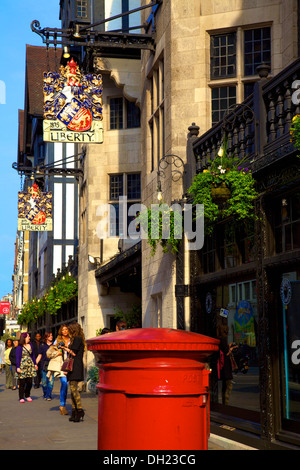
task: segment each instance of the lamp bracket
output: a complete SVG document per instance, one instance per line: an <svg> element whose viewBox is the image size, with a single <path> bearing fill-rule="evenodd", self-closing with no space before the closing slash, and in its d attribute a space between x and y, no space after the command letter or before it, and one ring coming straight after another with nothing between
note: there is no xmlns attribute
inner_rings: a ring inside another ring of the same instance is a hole
<svg viewBox="0 0 300 470"><path fill-rule="evenodd" d="M174 169L171 169L172 179L176 183L179 179L183 178L184 170L184 164L183 160L179 156L172 154L167 154L169 155L165 155L160 159L158 167L158 172L157 170L158 177L162 177L165 178L166 176L165 172L166 168L170 165L174 167Z"/></svg>

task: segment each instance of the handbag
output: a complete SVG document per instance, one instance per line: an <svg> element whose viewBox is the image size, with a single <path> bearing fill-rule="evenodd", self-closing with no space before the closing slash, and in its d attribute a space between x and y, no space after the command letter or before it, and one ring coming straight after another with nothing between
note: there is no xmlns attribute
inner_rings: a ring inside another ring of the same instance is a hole
<svg viewBox="0 0 300 470"><path fill-rule="evenodd" d="M231 363L232 371L236 373L238 371L238 367L236 362L232 353L230 354L229 355Z"/></svg>
<svg viewBox="0 0 300 470"><path fill-rule="evenodd" d="M62 372L71 372L73 370L73 366L74 360L70 355L63 363L61 369Z"/></svg>

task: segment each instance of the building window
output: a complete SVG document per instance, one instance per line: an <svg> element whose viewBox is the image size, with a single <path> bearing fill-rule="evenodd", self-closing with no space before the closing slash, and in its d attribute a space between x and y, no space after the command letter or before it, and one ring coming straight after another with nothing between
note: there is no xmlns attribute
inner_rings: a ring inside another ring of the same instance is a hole
<svg viewBox="0 0 300 470"><path fill-rule="evenodd" d="M256 303L256 280L245 281L245 282L230 284L229 287L229 306L234 307L240 302L244 300L249 302Z"/></svg>
<svg viewBox="0 0 300 470"><path fill-rule="evenodd" d="M141 197L141 183L140 174L128 174L127 177L127 195L128 199L132 200L133 199L140 199Z"/></svg>
<svg viewBox="0 0 300 470"><path fill-rule="evenodd" d="M275 247L276 253L279 253L294 250L300 248L300 195L297 194L292 197L283 198L277 201L277 208L275 211Z"/></svg>
<svg viewBox="0 0 300 470"><path fill-rule="evenodd" d="M123 16L110 21L105 23L105 29L108 31L121 31L128 32L129 27L134 33L141 33L140 28L136 28L136 26L141 25L141 12L139 11L126 15L127 12L132 10L136 8L141 4L140 0L112 0L106 1L102 0L100 1L98 0L98 3L104 3L104 18L108 18L115 17L118 15L123 14Z"/></svg>
<svg viewBox="0 0 300 470"><path fill-rule="evenodd" d="M121 174L117 175L110 175L110 200L118 200L120 196L124 195L123 194L123 175Z"/></svg>
<svg viewBox="0 0 300 470"><path fill-rule="evenodd" d="M235 32L227 34L212 36L211 39L211 79L215 79L231 77L236 77L236 33Z"/></svg>
<svg viewBox="0 0 300 470"><path fill-rule="evenodd" d="M76 3L76 17L79 18L87 18L87 0L77 0Z"/></svg>
<svg viewBox="0 0 300 470"><path fill-rule="evenodd" d="M127 128L135 128L140 127L140 110L134 103L127 100L122 97L118 97L116 98L110 98L109 105L110 103L110 129L113 130Z"/></svg>
<svg viewBox="0 0 300 470"><path fill-rule="evenodd" d="M244 84L244 99L245 99L252 94L254 90L254 86L255 82L248 82Z"/></svg>
<svg viewBox="0 0 300 470"><path fill-rule="evenodd" d="M127 128L135 128L140 127L140 110L134 103L127 100L126 101L126 108L127 124Z"/></svg>
<svg viewBox="0 0 300 470"><path fill-rule="evenodd" d="M208 236L210 237L206 237L206 240L204 246L202 250L202 266L203 274L207 274L215 271L216 268L215 263L215 240L213 236Z"/></svg>
<svg viewBox="0 0 300 470"><path fill-rule="evenodd" d="M110 101L110 129L123 129L123 98L111 98Z"/></svg>
<svg viewBox="0 0 300 470"><path fill-rule="evenodd" d="M48 281L47 268L48 264L47 264L48 262L47 255L48 257L47 252L47 248L45 248L44 253L44 262L43 271L44 269L43 278L43 282L44 286L46 286L48 282L46 281Z"/></svg>
<svg viewBox="0 0 300 470"><path fill-rule="evenodd" d="M150 79L150 118L148 122L149 127L151 151L150 152L150 168L152 172L158 165L159 161L165 153L165 127L164 104L164 61L162 59L158 61Z"/></svg>
<svg viewBox="0 0 300 470"><path fill-rule="evenodd" d="M218 123L223 117L225 113L228 108L236 103L236 86L225 86L223 87L212 88L212 125Z"/></svg>
<svg viewBox="0 0 300 470"><path fill-rule="evenodd" d="M236 30L226 33L210 35L210 85L212 89L212 126L222 120L225 111L233 104L241 102L253 93L254 85L259 79L256 68L264 62L271 66L271 28L269 27L246 29L239 27Z"/></svg>
<svg viewBox="0 0 300 470"><path fill-rule="evenodd" d="M121 231L123 227L123 214L120 205L119 198L122 196L126 196L128 201L126 209L127 215L127 229L130 222L134 220L135 216L129 216L128 213L129 208L134 204L140 203L141 195L141 184L140 173L131 173L127 174L118 174L110 175L109 196L110 204L113 209L110 214L110 236L120 236L124 235Z"/></svg>
<svg viewBox="0 0 300 470"><path fill-rule="evenodd" d="M256 75L256 67L264 63L271 65L271 32L269 26L264 28L260 28L248 30L244 31L244 76Z"/></svg>

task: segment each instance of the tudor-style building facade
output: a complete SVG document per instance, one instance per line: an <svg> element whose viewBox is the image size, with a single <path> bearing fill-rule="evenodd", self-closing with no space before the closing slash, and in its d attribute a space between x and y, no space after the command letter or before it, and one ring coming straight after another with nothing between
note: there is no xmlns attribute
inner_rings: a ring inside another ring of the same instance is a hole
<svg viewBox="0 0 300 470"><path fill-rule="evenodd" d="M71 266L75 277L74 265L77 254L78 238L78 183L75 177L68 175L68 169L77 166L77 145L70 143L52 143L43 141L43 73L52 70L58 70L60 63L60 55L58 51L44 47L26 45L26 66L24 112L20 113L19 123L20 133L18 153L18 157L15 167L23 180L23 188L25 192L35 181L42 191L50 191L53 195L53 231L37 232L20 232L17 240L23 240L23 250L19 258L19 264L14 268L17 274L21 265L21 272L18 276L14 277L15 282L14 289L19 290L18 280L21 273L23 285L22 291L16 299L16 307L20 313L24 303L34 298L39 299L50 288L50 284L54 276L63 271L64 267ZM32 332L37 330L42 334L50 329L55 334L62 322L77 318L76 302L63 318L53 317L46 314L35 324L29 325ZM66 174L52 174L48 171L54 168L66 168ZM38 170L43 166L49 170L42 172Z"/></svg>

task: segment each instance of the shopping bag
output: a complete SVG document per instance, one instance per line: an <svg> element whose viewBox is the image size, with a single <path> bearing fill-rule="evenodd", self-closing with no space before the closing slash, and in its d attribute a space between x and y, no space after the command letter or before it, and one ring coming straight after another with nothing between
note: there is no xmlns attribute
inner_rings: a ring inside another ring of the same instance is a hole
<svg viewBox="0 0 300 470"><path fill-rule="evenodd" d="M69 356L63 363L61 369L62 372L71 372L73 369L73 364L74 360L73 358Z"/></svg>

